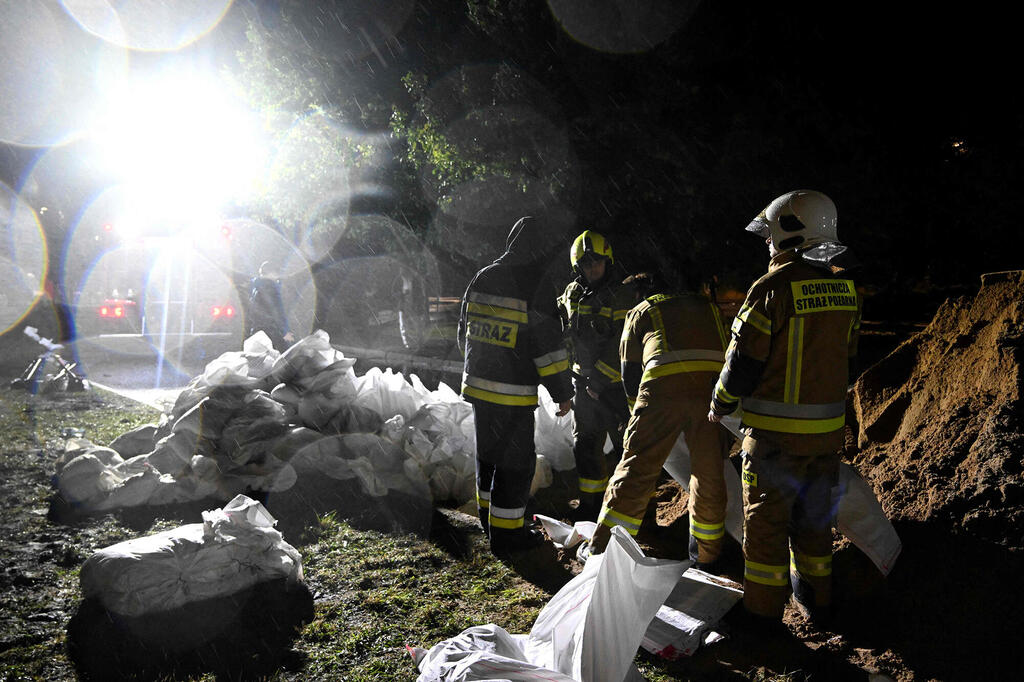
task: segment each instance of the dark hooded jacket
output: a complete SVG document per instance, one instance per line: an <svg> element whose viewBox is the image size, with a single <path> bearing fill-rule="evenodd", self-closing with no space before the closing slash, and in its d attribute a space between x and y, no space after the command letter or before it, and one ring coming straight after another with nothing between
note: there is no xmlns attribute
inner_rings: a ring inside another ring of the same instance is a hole
<svg viewBox="0 0 1024 682"><path fill-rule="evenodd" d="M542 286L546 253L542 247L545 241L541 225L531 216L518 220L510 232L505 253L474 276L463 297L459 320L458 341L465 356L462 395L467 401L532 408L537 405L537 386L542 383L557 404L573 397L567 352L562 341L554 299Z"/></svg>

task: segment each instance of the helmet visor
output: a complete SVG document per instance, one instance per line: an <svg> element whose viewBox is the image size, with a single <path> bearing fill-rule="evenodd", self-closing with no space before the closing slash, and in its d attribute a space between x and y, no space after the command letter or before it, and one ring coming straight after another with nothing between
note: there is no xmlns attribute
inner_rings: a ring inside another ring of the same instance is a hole
<svg viewBox="0 0 1024 682"><path fill-rule="evenodd" d="M769 223L763 212L756 217L746 226L745 230L753 233L762 238L766 239L770 237L770 232Z"/></svg>

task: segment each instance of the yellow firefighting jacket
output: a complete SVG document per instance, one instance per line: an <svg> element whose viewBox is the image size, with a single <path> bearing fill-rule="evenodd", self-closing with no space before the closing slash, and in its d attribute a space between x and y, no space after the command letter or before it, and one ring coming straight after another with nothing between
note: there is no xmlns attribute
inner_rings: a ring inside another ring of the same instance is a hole
<svg viewBox="0 0 1024 682"><path fill-rule="evenodd" d="M742 423L752 437L770 438L791 443L814 442L816 451L842 448L850 362L855 358L860 324L860 301L852 279L806 262L797 251L785 251L771 259L768 272L751 286L732 326L732 337L710 407L718 414L731 413L740 403L743 411Z"/></svg>
<svg viewBox="0 0 1024 682"><path fill-rule="evenodd" d="M467 401L533 408L538 404L538 383L544 384L554 402L561 403L573 397L568 355L563 343L552 292L541 285L542 264L537 262L530 250L531 241L538 239L533 232L543 228L532 218L525 218L517 223L509 237L508 250L493 263L478 272L468 286L462 301L457 339L464 355L462 395Z"/></svg>
<svg viewBox="0 0 1024 682"><path fill-rule="evenodd" d="M620 284L606 284L590 291L578 279L569 283L559 300L560 313L567 328L574 373L586 378L588 386L599 394L614 384L619 384L622 379L619 367L618 347L626 314L633 305L634 299L631 288ZM607 279L612 282L614 277L610 274Z"/></svg>
<svg viewBox="0 0 1024 682"><path fill-rule="evenodd" d="M629 311L626 318L620 344L621 373L629 407L633 408L641 385L663 377L694 372L711 372L718 374L722 368L727 340L718 309L706 297L693 293L657 294L647 298Z"/></svg>

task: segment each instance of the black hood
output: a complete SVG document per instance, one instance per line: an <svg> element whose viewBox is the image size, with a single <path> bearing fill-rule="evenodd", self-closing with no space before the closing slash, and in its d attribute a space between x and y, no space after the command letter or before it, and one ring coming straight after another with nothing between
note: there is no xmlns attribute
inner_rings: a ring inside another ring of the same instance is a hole
<svg viewBox="0 0 1024 682"><path fill-rule="evenodd" d="M544 259L547 255L543 246L547 240L541 224L538 220L531 216L526 216L519 219L512 227L507 238L505 253L494 262L520 266L534 264Z"/></svg>

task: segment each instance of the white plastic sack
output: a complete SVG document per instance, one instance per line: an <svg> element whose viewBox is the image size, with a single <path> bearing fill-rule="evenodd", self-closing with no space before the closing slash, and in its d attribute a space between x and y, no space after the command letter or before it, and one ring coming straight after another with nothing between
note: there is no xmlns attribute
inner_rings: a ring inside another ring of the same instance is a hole
<svg viewBox="0 0 1024 682"><path fill-rule="evenodd" d="M513 635L497 625L488 624L468 628L457 636L444 641L427 651L414 649L410 651L421 672L416 682L498 682L535 682L539 680L555 682L574 682L574 678L550 670L527 661L523 647L527 638L523 635Z"/></svg>
<svg viewBox="0 0 1024 682"><path fill-rule="evenodd" d="M119 543L95 553L83 564L80 575L83 596L97 598L107 610L127 616L135 616L174 609L191 602L233 594L258 583L283 577L302 580L301 557L273 527L276 522L261 504L241 494L221 509L203 513L204 523L190 524L168 531Z"/></svg>
<svg viewBox="0 0 1024 682"><path fill-rule="evenodd" d="M495 626L471 628L458 637L439 644L428 651L414 650L413 654L421 673L416 682L467 682L471 680L572 680L578 682L618 682L641 679L632 662L645 629L677 582L688 562L667 561L645 557L636 542L620 528L615 528L606 551L587 562L583 571L556 593L540 613L524 644L520 636L509 636Z"/></svg>
<svg viewBox="0 0 1024 682"><path fill-rule="evenodd" d="M90 453L86 453L77 456L65 465L57 477L57 486L62 497L72 504L89 505L103 499L123 481L124 477L119 475L109 466L105 464L96 456Z"/></svg>
<svg viewBox="0 0 1024 682"><path fill-rule="evenodd" d="M645 650L671 660L691 655L703 644L709 644L723 637L712 629L721 619L743 596L742 586L690 567L682 576L645 632L641 645Z"/></svg>
<svg viewBox="0 0 1024 682"><path fill-rule="evenodd" d="M897 533L884 512L874 492L852 465L841 461L839 468L839 485L832 493L839 498L833 526L869 557L883 575L888 575L903 547ZM738 473L729 461L725 459L724 468L727 496L726 529L732 537L742 544L742 485ZM684 437L681 433L664 468L683 488L688 490L690 472L689 453ZM739 428L740 416L735 414L723 418L722 424L738 437L742 438Z"/></svg>
<svg viewBox="0 0 1024 682"><path fill-rule="evenodd" d="M734 467L728 459L723 459L724 477L727 495L727 503L725 525L726 531L738 542L742 543L743 529L742 485ZM690 456L684 433L680 434L662 468L688 492L691 473ZM723 425L734 434L738 433L740 418L734 414L723 417Z"/></svg>
<svg viewBox="0 0 1024 682"><path fill-rule="evenodd" d="M337 480L358 479L365 491L372 496L385 496L389 490L395 490L423 499L431 500L430 487L421 469L399 448L391 442L372 434L344 434L322 438L304 447L292 458L290 463L300 475L323 474Z"/></svg>
<svg viewBox="0 0 1024 682"><path fill-rule="evenodd" d="M130 458L142 454L152 452L155 446L156 437L158 426L154 424L145 424L122 434L116 438L108 446L125 458Z"/></svg>
<svg viewBox="0 0 1024 682"><path fill-rule="evenodd" d="M633 662L645 630L689 563L646 557L633 538L619 527L612 530L612 539L604 553L590 559L582 572L561 589L541 612L530 633L528 648L533 656L548 652L551 669L588 682L620 682L630 675L637 676Z"/></svg>
<svg viewBox="0 0 1024 682"><path fill-rule="evenodd" d="M578 521L570 525L552 517L536 514L533 518L541 523L547 536L551 539L556 548L563 549L571 549L579 544L592 539L597 527L596 522L588 521Z"/></svg>
<svg viewBox="0 0 1024 682"><path fill-rule="evenodd" d="M344 360L344 355L330 345L329 335L324 330L316 330L293 345L282 354L275 362L273 366L272 375L277 382L290 382L315 375L322 370L340 360Z"/></svg>
<svg viewBox="0 0 1024 682"><path fill-rule="evenodd" d="M535 445L537 453L543 455L555 471L567 471L575 468L575 459L573 455L573 438L572 434L573 412L561 417L556 416L558 406L552 400L545 387L541 384L538 388L538 406L535 412Z"/></svg>
<svg viewBox="0 0 1024 682"><path fill-rule="evenodd" d="M884 512L873 490L852 466L846 463L841 463L839 473L839 502L835 524L839 531L848 538L869 557L883 575L888 575L902 549L900 538Z"/></svg>
<svg viewBox="0 0 1024 682"><path fill-rule="evenodd" d="M405 379L402 373L394 373L390 367L384 371L374 366L362 376L356 379L357 394L353 401L355 405L370 409L385 419L399 414L408 420L412 418L424 403L424 399Z"/></svg>
<svg viewBox="0 0 1024 682"><path fill-rule="evenodd" d="M242 352L226 352L206 365L200 381L207 386L234 385L244 386L256 384L256 380L250 378L248 372L248 361Z"/></svg>

